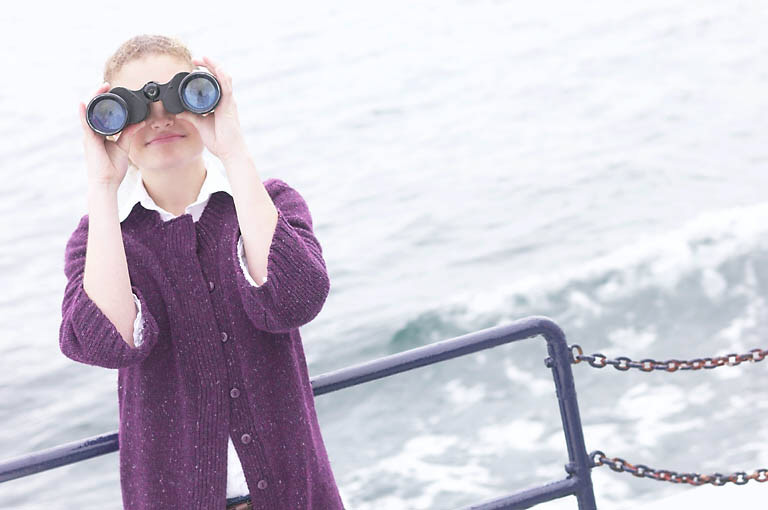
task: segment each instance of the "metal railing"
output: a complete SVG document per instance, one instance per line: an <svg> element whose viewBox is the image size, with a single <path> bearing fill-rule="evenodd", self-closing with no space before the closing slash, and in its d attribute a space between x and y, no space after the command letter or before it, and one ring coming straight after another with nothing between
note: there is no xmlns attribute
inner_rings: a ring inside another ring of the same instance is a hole
<svg viewBox="0 0 768 510"><path fill-rule="evenodd" d="M463 510L513 510L529 508L540 503L572 495L576 497L579 510L596 510L591 474L592 461L586 451L571 365L571 352L561 328L547 317L533 316L504 325L486 329L409 350L316 376L311 379L314 395L320 395L490 348L538 336L545 339L550 358L547 365L552 369L569 460L565 467L568 477L544 485L473 505ZM118 434L114 432L70 443L0 462L0 483L119 450Z"/></svg>

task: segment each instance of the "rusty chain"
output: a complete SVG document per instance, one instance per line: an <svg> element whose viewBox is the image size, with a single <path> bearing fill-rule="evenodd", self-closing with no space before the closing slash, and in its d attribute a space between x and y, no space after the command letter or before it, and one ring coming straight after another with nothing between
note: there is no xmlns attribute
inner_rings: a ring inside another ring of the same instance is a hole
<svg viewBox="0 0 768 510"><path fill-rule="evenodd" d="M589 454L592 463L592 467L606 465L616 472L628 472L637 477L649 477L659 481L668 481L674 483L686 483L697 486L709 483L716 486L722 486L729 482L742 486L752 479L762 483L768 481L768 469L764 468L757 470L749 475L745 472L738 472L727 475L716 473L709 475L704 475L696 473L684 473L680 474L674 471L664 470L656 470L645 465L634 465L618 457L608 458L601 450L595 450Z"/></svg>
<svg viewBox="0 0 768 510"><path fill-rule="evenodd" d="M664 370L670 372L681 370L688 370L711 369L726 365L731 366L736 366L743 362L760 362L768 355L768 349L754 348L746 354L738 354L734 353L723 356L700 358L689 360L682 360L672 359L664 361L658 361L648 358L638 361L634 361L627 357L622 356L615 359L609 359L605 355L598 353L590 355L584 355L581 346L574 344L569 347L571 362L575 364L585 361L593 367L600 368L611 365L618 370L626 371L633 367L645 372L650 372L654 370ZM552 357L547 357L545 361L546 367L552 367Z"/></svg>
<svg viewBox="0 0 768 510"><path fill-rule="evenodd" d="M768 350L756 348L745 354L734 353L722 356L681 360L674 359L659 361L648 358L636 362L625 356L610 359L602 354L584 355L581 346L576 344L568 346L571 363L576 364L586 360L591 367L602 368L610 364L622 372L634 367L645 372L656 370L666 371L711 369L726 365L736 366L743 362L759 362L766 358ZM709 483L716 486L722 486L729 482L742 486L751 480L762 482L768 481L768 469L764 468L756 470L751 475L744 472L738 472L727 475L716 473L709 475L694 473L679 473L669 470L657 470L642 464L634 465L619 457L609 458L600 450L595 450L589 454L593 467L607 465L615 472L628 472L637 477L654 479L658 481L668 481L674 483L686 483L697 486ZM548 356L545 360L546 366L551 368L553 364L552 358Z"/></svg>

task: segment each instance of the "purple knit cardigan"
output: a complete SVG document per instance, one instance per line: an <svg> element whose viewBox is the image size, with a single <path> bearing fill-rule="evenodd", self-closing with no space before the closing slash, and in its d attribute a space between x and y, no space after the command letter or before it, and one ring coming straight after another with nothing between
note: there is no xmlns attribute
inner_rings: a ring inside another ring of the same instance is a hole
<svg viewBox="0 0 768 510"><path fill-rule="evenodd" d="M146 209L138 202L121 225L132 290L140 300L144 319L144 342L132 348L86 292L82 284L87 243L88 215L84 215L66 245L65 273L68 280L63 300L59 344L64 355L80 363L118 369L117 386L119 409L119 459L123 505L128 510L175 508L214 510L225 508L228 435L232 438L243 467L254 509L275 510L331 510L344 509L319 428L299 327L311 321L320 311L330 290L329 277L307 204L299 193L279 178L263 182L278 211L278 221L269 251L267 282L257 288L247 281L237 258L237 241L240 230L232 197L224 192L214 192L196 224L188 213L164 222L158 212Z"/></svg>

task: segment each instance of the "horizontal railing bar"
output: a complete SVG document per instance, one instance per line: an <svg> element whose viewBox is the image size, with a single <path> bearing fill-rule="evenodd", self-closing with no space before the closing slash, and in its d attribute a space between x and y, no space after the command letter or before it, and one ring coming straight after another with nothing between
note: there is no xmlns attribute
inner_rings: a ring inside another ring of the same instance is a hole
<svg viewBox="0 0 768 510"><path fill-rule="evenodd" d="M526 509L538 504L571 495L575 495L580 482L575 476L533 488L524 490L514 494L465 507L461 510L517 510Z"/></svg>
<svg viewBox="0 0 768 510"><path fill-rule="evenodd" d="M546 316L532 316L504 325L483 329L460 336L436 342L323 374L312 378L313 394L319 395L385 377L442 361L463 356L475 352L508 343L552 332L561 332L560 328Z"/></svg>
<svg viewBox="0 0 768 510"><path fill-rule="evenodd" d="M59 445L33 453L22 455L0 463L0 483L27 476L58 467L113 452L119 450L118 433L114 432L96 436Z"/></svg>

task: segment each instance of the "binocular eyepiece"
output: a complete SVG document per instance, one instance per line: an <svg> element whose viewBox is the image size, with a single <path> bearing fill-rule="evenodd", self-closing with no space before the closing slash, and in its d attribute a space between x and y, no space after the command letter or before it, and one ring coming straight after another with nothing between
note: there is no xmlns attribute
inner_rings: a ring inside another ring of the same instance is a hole
<svg viewBox="0 0 768 510"><path fill-rule="evenodd" d="M130 90L123 87L116 87L107 92L99 94L89 101L86 112L86 119L92 130L103 135L114 135L123 130L126 125L139 123L147 117L150 103L160 100L167 112L174 114L189 111L198 114L204 114L213 110L219 102L221 95L220 84L212 74L204 71L195 71L191 72L179 72L167 83L161 84L151 81L138 90Z"/></svg>

